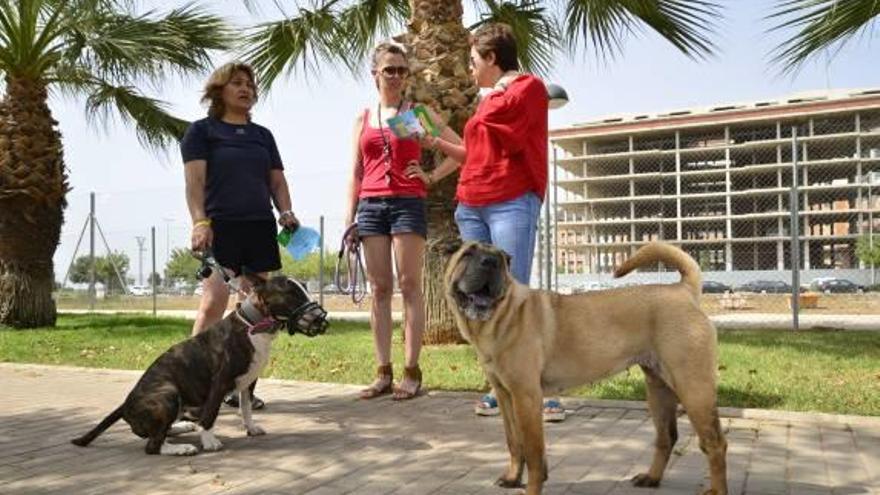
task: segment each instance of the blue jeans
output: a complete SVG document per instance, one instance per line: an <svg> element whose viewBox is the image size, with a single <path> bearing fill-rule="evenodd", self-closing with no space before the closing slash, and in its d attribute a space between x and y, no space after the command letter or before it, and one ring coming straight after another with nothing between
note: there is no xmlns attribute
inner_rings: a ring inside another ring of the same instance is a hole
<svg viewBox="0 0 880 495"><path fill-rule="evenodd" d="M534 193L530 192L511 200L479 207L472 207L460 203L457 207L454 215L461 237L464 241L478 241L492 244L508 253L511 257L511 273L516 280L528 285L534 252L537 223L542 201Z"/></svg>

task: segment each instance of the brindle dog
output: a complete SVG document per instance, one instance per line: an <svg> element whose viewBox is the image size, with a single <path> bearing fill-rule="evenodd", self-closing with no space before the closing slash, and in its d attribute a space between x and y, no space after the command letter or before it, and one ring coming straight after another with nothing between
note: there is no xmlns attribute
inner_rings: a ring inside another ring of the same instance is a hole
<svg viewBox="0 0 880 495"><path fill-rule="evenodd" d="M248 436L265 434L251 419L251 396L249 389L267 363L270 347L280 328L288 324L290 333L299 331L311 337L326 329L326 312L313 302L300 283L282 276L274 277L267 281L256 275L248 275L254 288L246 301L222 320L203 332L171 347L151 364L122 404L90 432L72 441L74 445L85 446L118 420L123 418L137 436L148 439L145 450L147 454L192 455L199 451L193 444L168 444L165 437L189 431L200 431L202 448L209 451L219 450L223 446L211 431L224 397L235 389L240 395L240 411ZM183 415L185 410L199 410L197 423L176 423Z"/></svg>

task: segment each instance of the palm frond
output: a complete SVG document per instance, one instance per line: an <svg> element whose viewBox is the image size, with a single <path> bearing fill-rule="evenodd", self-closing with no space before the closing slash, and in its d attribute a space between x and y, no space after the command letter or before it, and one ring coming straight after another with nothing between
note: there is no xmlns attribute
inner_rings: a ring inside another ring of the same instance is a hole
<svg viewBox="0 0 880 495"><path fill-rule="evenodd" d="M210 65L210 51L228 48L231 42L231 34L223 20L192 5L170 11L162 17L152 12L137 16L113 11L103 12L90 19L89 23L71 29L68 38L69 49L67 53L79 63L92 67L99 77L124 82L134 81L143 78L154 80L162 79L170 72L188 74L201 71Z"/></svg>
<svg viewBox="0 0 880 495"><path fill-rule="evenodd" d="M599 56L606 58L619 54L624 37L646 26L658 34L687 56L693 58L703 58L713 53L717 48L711 40L716 21L722 17L722 7L712 0L568 0L565 7L564 20L566 35L572 49L583 43L587 47L591 46Z"/></svg>
<svg viewBox="0 0 880 495"><path fill-rule="evenodd" d="M118 115L125 124L133 124L139 141L142 146L156 150L164 149L182 137L189 123L168 113L166 103L142 94L134 87L114 85L105 80L93 79L86 84L83 84L80 89L90 86L89 96L86 101L86 117L92 123L99 121L105 123L111 122L113 115Z"/></svg>
<svg viewBox="0 0 880 495"><path fill-rule="evenodd" d="M333 66L340 63L353 71L358 61L350 52L350 45L346 38L346 34L340 29L339 12L333 9L338 0L331 0L311 9L300 8L296 15L277 21L262 23L251 29L247 35L242 50L242 57L253 65L257 73L260 86L267 90L280 75L300 71L304 76L320 73L323 66Z"/></svg>
<svg viewBox="0 0 880 495"><path fill-rule="evenodd" d="M517 44L520 63L524 70L546 76L552 66L555 52L559 48L560 32L559 26L539 0L520 0L516 2L497 2L493 0L488 0L484 3L489 11L482 15L480 21L468 28L472 30L486 23L499 22L509 25L513 31Z"/></svg>
<svg viewBox="0 0 880 495"><path fill-rule="evenodd" d="M344 39L348 44L351 56L356 59L361 59L367 54L379 37L389 37L394 31L403 27L410 14L410 6L408 0L361 0L342 10L339 15L339 30L346 35Z"/></svg>
<svg viewBox="0 0 880 495"><path fill-rule="evenodd" d="M839 49L860 32L865 32L880 17L880 0L784 0L778 2L775 10L768 18L780 20L771 30L796 29L796 33L775 48L772 62L781 66L784 73L796 71L804 62L821 52L835 47Z"/></svg>

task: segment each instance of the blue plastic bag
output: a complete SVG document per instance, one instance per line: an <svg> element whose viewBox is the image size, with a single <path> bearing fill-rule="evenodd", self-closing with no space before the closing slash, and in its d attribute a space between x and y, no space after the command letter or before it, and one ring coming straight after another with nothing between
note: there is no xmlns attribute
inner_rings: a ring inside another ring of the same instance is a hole
<svg viewBox="0 0 880 495"><path fill-rule="evenodd" d="M279 244L285 247L294 260L300 261L319 247L320 241L320 233L314 229L304 226L300 226L291 234L289 230L285 229L278 235Z"/></svg>

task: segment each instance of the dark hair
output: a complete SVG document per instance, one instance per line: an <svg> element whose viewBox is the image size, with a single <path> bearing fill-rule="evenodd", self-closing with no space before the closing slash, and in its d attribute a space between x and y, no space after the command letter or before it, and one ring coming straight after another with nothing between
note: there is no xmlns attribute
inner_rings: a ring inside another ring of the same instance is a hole
<svg viewBox="0 0 880 495"><path fill-rule="evenodd" d="M501 23L490 23L479 27L471 36L470 44L474 47L481 57L486 58L490 52L494 54L495 64L503 71L519 70L519 65L516 41L514 37L513 32L509 25Z"/></svg>
<svg viewBox="0 0 880 495"><path fill-rule="evenodd" d="M408 56L405 48L400 44L393 42L380 42L374 49L372 57L372 69L376 71L380 56L387 54L393 54L402 56L408 63Z"/></svg>
<svg viewBox="0 0 880 495"><path fill-rule="evenodd" d="M250 65L240 62L230 62L216 69L211 75L205 85L203 95L200 101L209 103L208 115L218 119L222 118L225 111L225 105L222 98L223 89L231 80L237 71L245 73L250 80L254 93L254 99L257 100L257 93L254 70Z"/></svg>

